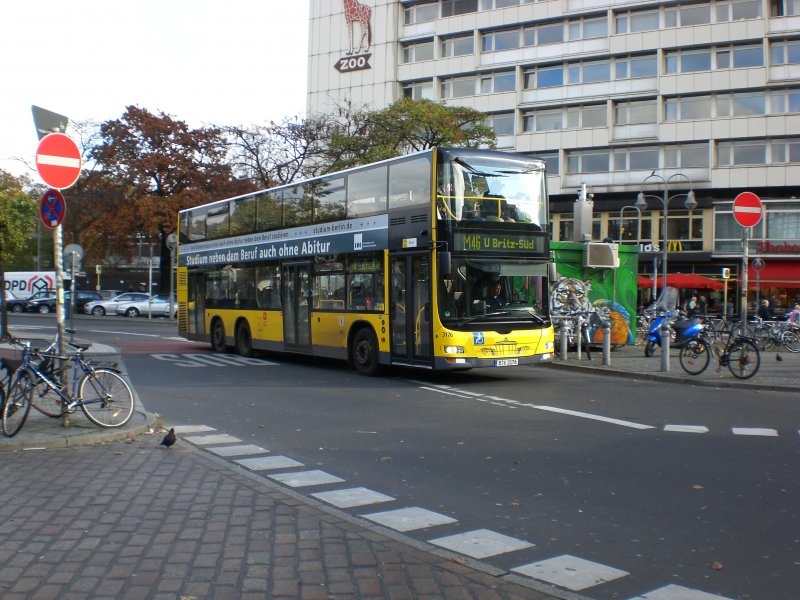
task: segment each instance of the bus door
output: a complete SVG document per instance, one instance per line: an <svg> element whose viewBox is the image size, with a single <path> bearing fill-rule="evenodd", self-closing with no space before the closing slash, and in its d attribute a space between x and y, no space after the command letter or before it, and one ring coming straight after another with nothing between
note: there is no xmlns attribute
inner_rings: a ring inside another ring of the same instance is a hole
<svg viewBox="0 0 800 600"><path fill-rule="evenodd" d="M284 340L286 350L311 353L311 328L310 313L312 298L312 288L310 278L310 263L301 263L283 264L282 269L282 297Z"/></svg>
<svg viewBox="0 0 800 600"><path fill-rule="evenodd" d="M190 271L188 274L187 325L189 334L205 334L205 315L206 281L205 272L199 271Z"/></svg>
<svg viewBox="0 0 800 600"><path fill-rule="evenodd" d="M390 254L390 342L392 362L425 365L432 365L431 265L429 252L422 254Z"/></svg>

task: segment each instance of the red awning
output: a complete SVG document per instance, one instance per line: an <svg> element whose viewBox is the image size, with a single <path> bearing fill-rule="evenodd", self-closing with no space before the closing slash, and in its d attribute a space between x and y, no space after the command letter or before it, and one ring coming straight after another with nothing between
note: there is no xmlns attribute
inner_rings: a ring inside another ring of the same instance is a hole
<svg viewBox="0 0 800 600"><path fill-rule="evenodd" d="M723 284L719 281L703 276L695 274L672 273L667 275L667 285L672 287L684 289L686 288L695 289L703 289L718 290L723 288Z"/></svg>
<svg viewBox="0 0 800 600"><path fill-rule="evenodd" d="M753 269L752 263L748 270L748 289L755 289L757 284L762 288L772 287L781 288L800 288L800 262L785 262L765 261L764 268L758 273Z"/></svg>
<svg viewBox="0 0 800 600"><path fill-rule="evenodd" d="M653 288L653 279L639 275L637 278L637 286L640 288Z"/></svg>

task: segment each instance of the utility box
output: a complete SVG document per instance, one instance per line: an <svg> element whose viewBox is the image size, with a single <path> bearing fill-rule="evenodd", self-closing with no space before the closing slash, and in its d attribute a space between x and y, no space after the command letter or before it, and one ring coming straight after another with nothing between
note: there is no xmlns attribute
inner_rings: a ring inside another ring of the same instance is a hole
<svg viewBox="0 0 800 600"><path fill-rule="evenodd" d="M613 268L615 269L619 267L618 244L610 243L590 242L585 244L584 251L584 266L590 268Z"/></svg>

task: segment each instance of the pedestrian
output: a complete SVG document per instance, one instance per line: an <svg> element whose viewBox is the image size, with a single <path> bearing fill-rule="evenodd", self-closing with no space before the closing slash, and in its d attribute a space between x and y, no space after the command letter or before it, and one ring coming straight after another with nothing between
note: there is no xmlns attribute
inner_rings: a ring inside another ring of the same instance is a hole
<svg viewBox="0 0 800 600"><path fill-rule="evenodd" d="M758 309L757 316L763 320L767 321L771 320L771 316L769 306L769 300L763 299Z"/></svg>
<svg viewBox="0 0 800 600"><path fill-rule="evenodd" d="M796 325L800 325L800 303L796 303L793 308L788 314L786 319L788 323L794 324Z"/></svg>
<svg viewBox="0 0 800 600"><path fill-rule="evenodd" d="M698 304L696 296L692 296L688 303L688 310L687 312L689 316L694 316L697 314Z"/></svg>
<svg viewBox="0 0 800 600"><path fill-rule="evenodd" d="M701 295L699 298L698 303L698 313L702 315L705 315L707 311L707 300L705 296Z"/></svg>

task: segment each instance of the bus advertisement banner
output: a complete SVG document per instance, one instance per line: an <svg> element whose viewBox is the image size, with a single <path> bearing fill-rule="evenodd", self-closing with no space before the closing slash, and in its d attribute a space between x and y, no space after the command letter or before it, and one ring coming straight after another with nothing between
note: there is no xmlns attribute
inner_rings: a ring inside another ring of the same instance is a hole
<svg viewBox="0 0 800 600"><path fill-rule="evenodd" d="M388 248L388 214L379 215L276 231L272 231L193 243L182 244L180 248L179 265L189 267L270 260L278 260L348 252L382 250Z"/></svg>

